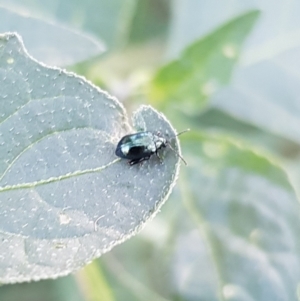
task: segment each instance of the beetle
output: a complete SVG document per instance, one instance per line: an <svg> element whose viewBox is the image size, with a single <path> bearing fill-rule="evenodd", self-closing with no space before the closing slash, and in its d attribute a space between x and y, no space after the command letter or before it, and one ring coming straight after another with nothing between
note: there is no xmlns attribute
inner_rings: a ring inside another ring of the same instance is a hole
<svg viewBox="0 0 300 301"><path fill-rule="evenodd" d="M152 155L155 154L159 157L158 151L168 146L182 159L182 161L186 164L185 160L171 147L170 141L163 137L158 133L156 134L152 132L148 131L144 131L131 134L127 135L121 138L121 139L117 145L115 152L116 156L121 157L119 158L129 159L129 165L134 165L143 161L149 160ZM177 134L174 138L179 135L187 131L189 131L185 130Z"/></svg>

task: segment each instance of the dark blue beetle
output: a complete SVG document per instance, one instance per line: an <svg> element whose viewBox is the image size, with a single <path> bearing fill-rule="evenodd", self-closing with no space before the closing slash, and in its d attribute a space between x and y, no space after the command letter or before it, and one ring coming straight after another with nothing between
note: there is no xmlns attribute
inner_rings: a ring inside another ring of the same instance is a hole
<svg viewBox="0 0 300 301"><path fill-rule="evenodd" d="M163 137L158 134L153 133L148 131L139 132L134 134L130 134L123 137L119 142L116 148L115 155L125 159L129 159L129 164L133 165L146 160L149 160L152 155L155 154L159 157L158 152L159 150L168 146L182 159L185 164L186 164L185 160L172 148L169 141ZM189 130L186 130L175 135L177 136Z"/></svg>

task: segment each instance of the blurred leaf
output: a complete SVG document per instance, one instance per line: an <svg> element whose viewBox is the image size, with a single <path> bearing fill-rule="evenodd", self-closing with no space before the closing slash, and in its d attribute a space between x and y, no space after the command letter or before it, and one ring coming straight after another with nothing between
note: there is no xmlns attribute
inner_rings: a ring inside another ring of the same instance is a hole
<svg viewBox="0 0 300 301"><path fill-rule="evenodd" d="M253 66L237 70L230 86L223 89L213 97L211 105L239 119L261 128L264 130L291 140L298 144L300 143L300 105L298 99L299 91L299 81L296 75L290 70L283 66L279 66L277 62L268 61L259 63Z"/></svg>
<svg viewBox="0 0 300 301"><path fill-rule="evenodd" d="M143 165L128 166L127 160L117 159L114 153L116 144L123 135L133 130L129 127L124 109L118 101L81 78L61 70L43 66L28 56L16 34L1 35L0 44L0 77L2 84L0 95L0 227L1 231L0 260L0 280L5 283L48 278L67 274L84 265L136 233L148 219L156 213L169 194L179 171L179 159L173 151L167 150L161 165L155 156ZM133 117L135 127L160 132L164 135L175 135L174 130L164 116L155 111L150 107L141 107ZM178 150L178 139L173 147Z"/></svg>
<svg viewBox="0 0 300 301"><path fill-rule="evenodd" d="M275 157L286 157L295 158L299 152L299 145L288 139L287 138L264 131L260 128L243 120L237 119L214 107L211 107L204 111L201 115L192 117L190 116L182 116L182 121L185 121L182 127L183 128L188 126L192 128L198 128L207 132L223 134L244 142L249 144L257 148L266 150Z"/></svg>
<svg viewBox="0 0 300 301"><path fill-rule="evenodd" d="M249 38L247 46L235 71L229 87L223 89L213 97L211 102L213 107L223 111L234 117L271 133L294 141L299 144L300 140L299 130L300 126L299 119L300 106L298 99L299 92L300 42L299 36L300 22L297 13L300 7L300 3L296 1L288 2L281 0L275 5L272 1L255 2L255 6L262 11L260 20ZM221 10L226 8L229 1L225 1L221 4ZM235 0L234 7L248 5L244 3L240 4Z"/></svg>
<svg viewBox="0 0 300 301"><path fill-rule="evenodd" d="M102 53L105 47L103 43L91 36L80 32L69 29L57 23L50 23L44 20L31 17L24 13L16 13L2 7L0 7L0 32L17 32L23 36L29 51L35 58L47 64L54 66L64 66L71 65Z"/></svg>
<svg viewBox="0 0 300 301"><path fill-rule="evenodd" d="M75 25L79 20L81 28L93 33L105 41L110 48L121 47L127 42L129 35L131 24L137 1L138 0L89 0L85 1L77 0L72 0L64 1L56 0L56 15L59 19Z"/></svg>
<svg viewBox="0 0 300 301"><path fill-rule="evenodd" d="M166 255L155 243L151 243L139 236L114 249L111 253L106 255L100 259L102 263L106 277L110 284L115 294L116 300L123 301L137 301L148 300L165 301L169 300L169 295L164 296L169 290L168 269L165 269L166 265ZM157 235L162 229L159 227Z"/></svg>
<svg viewBox="0 0 300 301"><path fill-rule="evenodd" d="M184 100L184 106L185 110L194 112L195 110L199 111L209 96L219 88L223 84L228 82L234 65L238 57L242 43L247 36L258 16L258 11L252 11L233 20L204 38L194 43L185 50L180 58L170 63L158 71L153 80L150 89L150 97L160 105L164 104L168 101L177 102Z"/></svg>
<svg viewBox="0 0 300 301"><path fill-rule="evenodd" d="M269 1L264 1L265 3L259 3L253 0L244 1L234 0L224 0L220 2L219 0L212 0L204 2L203 1L185 0L173 0L173 16L170 31L170 35L168 49L168 57L175 58L189 45L194 41L206 35L218 27L239 15L251 10L257 10L262 11L264 5Z"/></svg>
<svg viewBox="0 0 300 301"><path fill-rule="evenodd" d="M113 292L111 288L108 284L97 261L95 261L88 265L83 269L76 273L78 281L81 286L85 296L85 301L112 301L116 299L113 296Z"/></svg>
<svg viewBox="0 0 300 301"><path fill-rule="evenodd" d="M300 223L299 216L300 211L299 204L284 172L278 167L262 156L223 140L196 134L191 134L184 136L185 144L184 153L190 165L182 172L180 184L185 205L194 222L193 226L188 218L181 223L190 224L190 230L178 237L174 263L177 267L177 281L175 285L184 300L202 300L206 290L197 290L196 283L202 284L211 279L207 289L218 285L218 299L216 299L215 290L211 289L212 296L205 295L207 300L284 300L297 300L297 287L300 275L300 266L299 253L300 249L299 238ZM208 268L200 269L206 259L209 253L211 267L208 271L208 277L204 282L202 273L198 270L206 272ZM203 249L203 237L207 246L206 253Z"/></svg>
<svg viewBox="0 0 300 301"><path fill-rule="evenodd" d="M173 242L173 252L170 257L170 275L171 289L173 292L174 300L184 300L188 301L197 300L207 300L212 301L223 300L219 296L218 277L217 279L216 270L212 262L211 255L211 251L205 239L203 238L201 229L197 229L190 218L189 212L188 214L182 206L182 215L185 214L185 218L183 220L183 216L178 216L178 227L176 236Z"/></svg>
<svg viewBox="0 0 300 301"><path fill-rule="evenodd" d="M79 291L77 283L74 281L74 277L68 276L55 280L45 280L37 282L26 283L10 285L5 285L0 288L0 301L14 301L18 300L27 301L71 301L86 301L82 296L81 292Z"/></svg>
<svg viewBox="0 0 300 301"><path fill-rule="evenodd" d="M20 7L30 12L34 16L38 16L42 15L54 20L58 20L73 27L92 33L97 37L102 40L111 48L118 46L123 46L127 41L129 36L132 19L135 11L137 0L88 0L84 1L78 0L62 0L43 1L43 2L32 0L11 0L10 7L12 4L16 7ZM0 0L1 5L7 6L7 0Z"/></svg>
<svg viewBox="0 0 300 301"><path fill-rule="evenodd" d="M196 39L198 39L230 19L247 11L255 9L261 12L259 20L254 29L249 36L243 48L242 60L253 61L263 57L272 55L289 45L298 43L297 25L299 24L298 12L300 8L300 3L297 1L292 1L278 0L275 6L273 1L267 0L263 1L249 0L245 1L233 0L225 0L221 1L217 0L204 1L184 0L173 0L173 14L168 51L169 55L173 58L178 56L181 51Z"/></svg>
<svg viewBox="0 0 300 301"><path fill-rule="evenodd" d="M300 199L300 184L299 186L300 180L300 155L298 152L298 156L295 158L288 160L289 159L284 160L284 166L288 174L289 174L290 180L297 194L298 198L299 201Z"/></svg>
<svg viewBox="0 0 300 301"><path fill-rule="evenodd" d="M162 38L166 38L166 35L170 19L170 0L145 0L141 1L137 1L137 5L131 27L130 38L132 42L140 42L153 38L157 37Z"/></svg>

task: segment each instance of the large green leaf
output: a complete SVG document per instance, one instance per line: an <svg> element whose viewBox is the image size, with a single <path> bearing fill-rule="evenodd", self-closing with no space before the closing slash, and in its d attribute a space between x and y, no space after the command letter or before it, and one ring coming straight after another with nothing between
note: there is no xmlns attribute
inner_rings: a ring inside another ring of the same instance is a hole
<svg viewBox="0 0 300 301"><path fill-rule="evenodd" d="M185 110L194 112L200 109L211 94L217 90L222 85L228 82L233 68L239 55L240 49L243 42L247 36L258 16L258 11L252 11L234 19L207 36L195 42L184 51L179 59L173 61L160 69L155 76L150 87L150 95L151 99L159 104L164 105L166 101L177 102L184 100L184 104Z"/></svg>
<svg viewBox="0 0 300 301"><path fill-rule="evenodd" d="M170 193L178 172L179 160L175 153L167 149L162 163L154 156L142 165L129 166L126 160L117 159L114 153L117 141L126 133L134 131L128 124L126 114L121 104L115 99L80 77L62 70L43 66L28 56L16 34L1 35L0 44L0 78L2 83L0 94L0 235L0 282L12 282L54 277L72 272L136 233L149 218L155 214ZM167 120L150 107L142 107L133 115L134 128L158 131L163 135L175 136L175 132ZM174 147L179 151L178 140L175 139Z"/></svg>

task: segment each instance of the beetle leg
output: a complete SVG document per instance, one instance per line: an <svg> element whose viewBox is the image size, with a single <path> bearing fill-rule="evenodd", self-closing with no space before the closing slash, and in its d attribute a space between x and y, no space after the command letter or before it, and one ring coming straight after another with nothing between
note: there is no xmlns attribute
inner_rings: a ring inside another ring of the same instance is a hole
<svg viewBox="0 0 300 301"><path fill-rule="evenodd" d="M163 159L160 154L158 150L157 149L155 153L161 164L163 161Z"/></svg>
<svg viewBox="0 0 300 301"><path fill-rule="evenodd" d="M146 157L145 157L138 159L133 159L128 162L130 166L137 164L150 159L150 156Z"/></svg>

